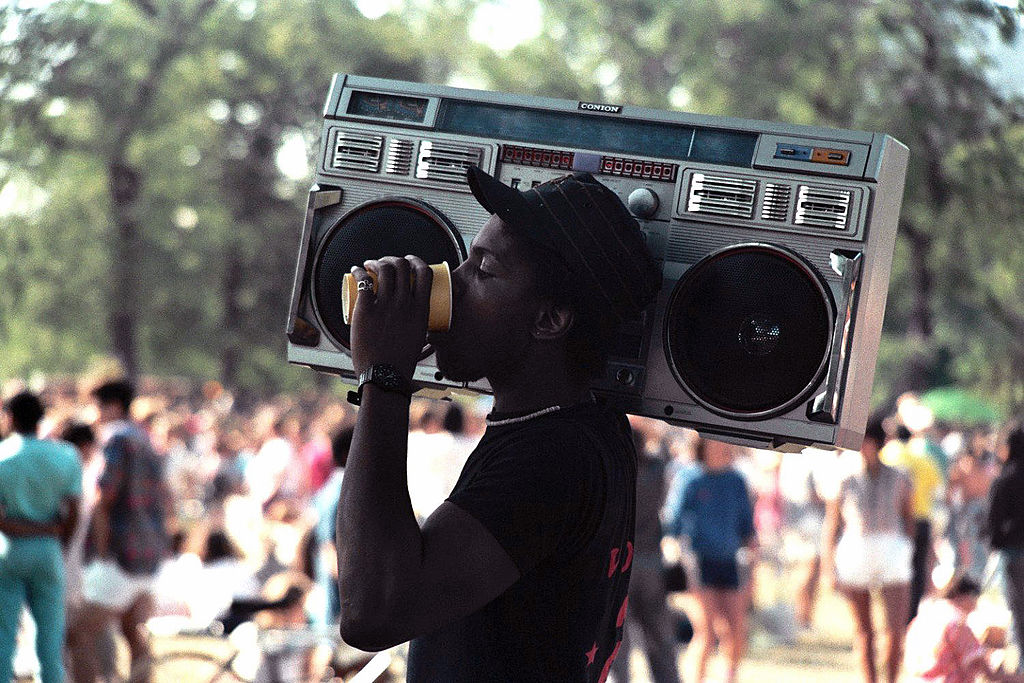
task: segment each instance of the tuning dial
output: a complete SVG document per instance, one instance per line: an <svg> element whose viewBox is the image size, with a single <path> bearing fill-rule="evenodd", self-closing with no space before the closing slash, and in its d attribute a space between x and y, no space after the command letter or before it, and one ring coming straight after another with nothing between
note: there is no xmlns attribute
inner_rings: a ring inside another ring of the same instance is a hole
<svg viewBox="0 0 1024 683"><path fill-rule="evenodd" d="M659 206L659 200L657 195L653 191L648 188L637 188L630 193L627 199L627 205L630 211L639 218L647 219L653 217Z"/></svg>

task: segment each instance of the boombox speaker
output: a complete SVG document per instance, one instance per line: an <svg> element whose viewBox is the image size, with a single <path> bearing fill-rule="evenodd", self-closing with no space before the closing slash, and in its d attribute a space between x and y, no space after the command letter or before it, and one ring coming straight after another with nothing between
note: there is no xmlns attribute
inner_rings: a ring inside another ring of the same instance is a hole
<svg viewBox="0 0 1024 683"><path fill-rule="evenodd" d="M446 261L454 268L466 258L468 245L489 216L473 199L465 180L467 166L477 165L509 185L525 188L573 171L588 171L619 195L638 220L665 279L657 302L621 329L603 375L592 383L596 396L623 411L691 427L709 437L762 448L859 448L866 423L907 162L907 148L888 135L652 110L629 106L539 98L337 74L327 95L316 174L303 225L287 327L288 361L354 379L341 298L342 277L352 266L383 255L416 254L431 264ZM465 384L448 381L437 372L430 346L424 346L415 377L424 395L490 391L486 381Z"/></svg>

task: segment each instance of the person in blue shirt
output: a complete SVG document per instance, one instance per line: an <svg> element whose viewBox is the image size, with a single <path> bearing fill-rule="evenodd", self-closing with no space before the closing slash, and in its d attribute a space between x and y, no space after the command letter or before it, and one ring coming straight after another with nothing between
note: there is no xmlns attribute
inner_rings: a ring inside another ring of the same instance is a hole
<svg viewBox="0 0 1024 683"><path fill-rule="evenodd" d="M13 426L13 434L0 443L0 681L10 681L21 608L26 604L37 626L36 646L42 683L64 683L62 651L65 626L64 588L66 584L60 542L67 541L76 526L82 490L82 471L79 459L72 445L37 439L38 425L44 413L41 402L33 393L22 392L9 399L3 407Z"/></svg>
<svg viewBox="0 0 1024 683"><path fill-rule="evenodd" d="M745 649L747 634L747 592L742 589L746 577L740 568L739 551L745 547L753 554L757 545L750 494L745 480L732 466L735 454L734 446L700 438L695 447L695 458L702 466L702 473L688 484L683 495L681 530L696 558L699 576L696 594L700 611L694 623L694 638L691 644L695 659L693 680L704 680L708 661L713 651L716 633L727 661L727 683L735 682L739 663Z"/></svg>

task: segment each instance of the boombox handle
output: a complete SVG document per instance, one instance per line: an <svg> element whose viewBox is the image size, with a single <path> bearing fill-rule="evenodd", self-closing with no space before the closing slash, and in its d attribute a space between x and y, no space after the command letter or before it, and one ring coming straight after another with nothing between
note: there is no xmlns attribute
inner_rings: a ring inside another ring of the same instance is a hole
<svg viewBox="0 0 1024 683"><path fill-rule="evenodd" d="M334 186L322 186L314 183L309 192L305 217L301 234L296 270L293 285L292 297L286 329L286 335L292 343L307 346L316 346L319 342L319 330L298 315L303 285L307 275L310 237L313 229L315 212L321 208L339 203L342 195L341 188Z"/></svg>
<svg viewBox="0 0 1024 683"><path fill-rule="evenodd" d="M829 257L833 270L843 278L843 303L839 312L841 324L835 324L833 329L832 350L823 392L814 397L808 406L807 414L809 419L819 422L833 424L837 423L841 383L842 371L846 364L849 338L852 332L856 289L859 282L862 264L862 253L842 250L834 250Z"/></svg>

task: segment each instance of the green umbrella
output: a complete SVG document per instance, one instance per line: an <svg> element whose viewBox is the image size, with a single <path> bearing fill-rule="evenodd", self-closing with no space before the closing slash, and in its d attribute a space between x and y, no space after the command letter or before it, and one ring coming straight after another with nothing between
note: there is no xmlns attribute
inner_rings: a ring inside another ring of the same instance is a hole
<svg viewBox="0 0 1024 683"><path fill-rule="evenodd" d="M920 403L931 410L936 420L965 425L972 425L991 424L1000 422L1003 418L1002 410L997 406L986 400L959 388L950 386L930 390L920 395Z"/></svg>

